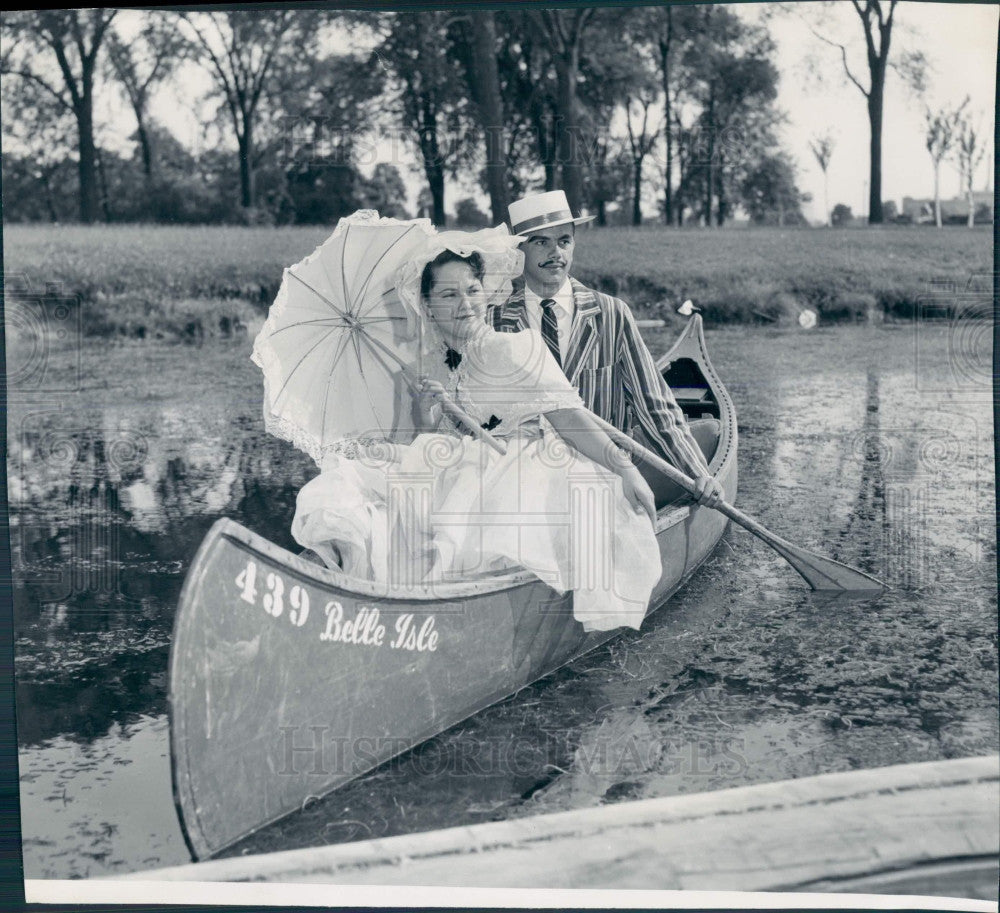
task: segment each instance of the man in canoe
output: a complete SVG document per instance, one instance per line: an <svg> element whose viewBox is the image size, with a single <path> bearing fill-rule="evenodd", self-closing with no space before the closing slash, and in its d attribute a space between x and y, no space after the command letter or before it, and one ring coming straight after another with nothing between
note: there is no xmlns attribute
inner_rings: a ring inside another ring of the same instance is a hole
<svg viewBox="0 0 1000 913"><path fill-rule="evenodd" d="M573 217L564 191L553 191L521 198L509 206L511 233L523 238L520 248L525 257L523 278L517 281L506 303L492 308L487 320L500 332L517 332L530 328L540 333L557 363L580 394L588 410L631 435L636 424L653 451L697 481L696 501L713 507L725 496L721 485L711 477L705 458L672 394L659 372L639 333L627 303L587 287L570 276L575 244L575 225L591 221L592 217Z"/></svg>

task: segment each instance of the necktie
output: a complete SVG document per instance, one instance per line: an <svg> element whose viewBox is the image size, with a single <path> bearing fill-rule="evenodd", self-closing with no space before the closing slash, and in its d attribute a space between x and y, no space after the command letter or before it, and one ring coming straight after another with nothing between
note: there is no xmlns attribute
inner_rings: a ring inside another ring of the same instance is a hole
<svg viewBox="0 0 1000 913"><path fill-rule="evenodd" d="M554 299L548 298L541 300L540 305L542 313L541 330L542 336L552 354L561 369L562 363L558 334L558 325L554 308L556 303Z"/></svg>

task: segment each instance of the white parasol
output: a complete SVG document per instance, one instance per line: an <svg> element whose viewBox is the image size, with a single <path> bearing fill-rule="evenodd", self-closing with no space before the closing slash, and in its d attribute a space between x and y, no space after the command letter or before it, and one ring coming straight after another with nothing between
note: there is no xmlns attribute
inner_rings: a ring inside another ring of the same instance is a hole
<svg viewBox="0 0 1000 913"><path fill-rule="evenodd" d="M325 454L352 439L408 441L415 430L412 411L413 388L424 369L423 321L419 301L419 271L444 248L458 246L449 236L462 239L462 253L477 249L475 235L498 237L495 230L473 234L450 232L438 236L428 219L400 220L379 217L375 211L363 210L341 219L331 237L305 259L285 270L281 287L254 345L252 359L264 373L264 414L266 430L304 450L320 465ZM490 437L450 401L444 408L479 436ZM506 249L517 242L509 238Z"/></svg>

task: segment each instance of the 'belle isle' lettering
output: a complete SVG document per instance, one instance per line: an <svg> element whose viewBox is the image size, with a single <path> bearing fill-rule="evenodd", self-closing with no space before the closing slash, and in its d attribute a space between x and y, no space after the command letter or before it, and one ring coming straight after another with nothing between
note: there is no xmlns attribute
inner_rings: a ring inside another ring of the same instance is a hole
<svg viewBox="0 0 1000 913"><path fill-rule="evenodd" d="M354 617L345 621L343 605L338 601L332 600L325 605L326 627L319 636L321 641L381 647L385 641L386 627L380 621L380 609L362 606ZM390 648L418 652L431 652L436 650L439 635L434 629L434 616L429 616L418 626L412 613L404 613L396 620L395 627L396 636L387 644Z"/></svg>
<svg viewBox="0 0 1000 913"><path fill-rule="evenodd" d="M386 642L386 625L381 623L380 609L361 605L353 618L346 620L344 606L338 600L331 600L325 604L325 628L319 635L320 641L375 647L382 647L413 652L432 652L436 650L439 636L435 628L435 616L429 615L422 622L416 621L413 612L401 613L394 623L395 636ZM248 604L261 607L267 615L274 619L285 618L277 624L289 624L300 629L306 625L310 607L309 592L302 586L296 583L289 588L280 573L266 568L259 575L256 561L250 560L234 579L240 599ZM284 613L286 589L288 613ZM263 578L263 585L258 588L259 576Z"/></svg>

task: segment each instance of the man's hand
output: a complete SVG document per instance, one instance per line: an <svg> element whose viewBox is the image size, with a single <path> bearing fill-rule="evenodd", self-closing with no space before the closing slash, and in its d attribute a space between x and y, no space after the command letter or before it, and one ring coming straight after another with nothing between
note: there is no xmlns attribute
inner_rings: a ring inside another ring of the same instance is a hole
<svg viewBox="0 0 1000 913"><path fill-rule="evenodd" d="M694 499L698 504L712 508L716 507L725 497L725 492L723 487L711 476L703 476L695 479L696 490L693 494Z"/></svg>

